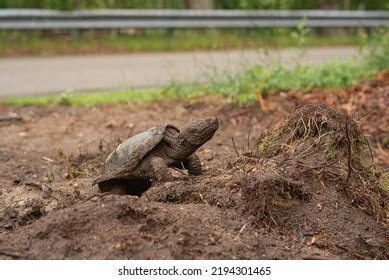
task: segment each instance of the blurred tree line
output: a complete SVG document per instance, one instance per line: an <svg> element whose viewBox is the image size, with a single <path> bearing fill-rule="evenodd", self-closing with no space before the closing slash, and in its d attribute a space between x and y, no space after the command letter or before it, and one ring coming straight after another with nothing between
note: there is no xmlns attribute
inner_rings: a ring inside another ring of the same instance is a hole
<svg viewBox="0 0 389 280"><path fill-rule="evenodd" d="M346 9L364 9L368 10L381 9L389 9L389 1L385 0L307 0L309 1L301 0L0 0L0 8L40 8L66 10L81 9L110 8L120 8L159 9L163 8L178 9L210 9L214 8L223 9Z"/></svg>

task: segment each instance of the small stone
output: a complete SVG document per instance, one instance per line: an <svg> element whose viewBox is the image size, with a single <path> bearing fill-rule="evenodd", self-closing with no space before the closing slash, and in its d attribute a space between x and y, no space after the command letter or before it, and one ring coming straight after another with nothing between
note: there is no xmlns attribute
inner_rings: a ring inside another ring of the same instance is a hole
<svg viewBox="0 0 389 280"><path fill-rule="evenodd" d="M77 197L79 197L81 194L79 190L74 190L73 192L73 196L74 195Z"/></svg>
<svg viewBox="0 0 389 280"><path fill-rule="evenodd" d="M4 210L4 212L7 216L7 217L11 218L15 218L19 215L18 214L14 208L8 207Z"/></svg>
<svg viewBox="0 0 389 280"><path fill-rule="evenodd" d="M13 183L17 185L21 183L22 181L23 180L19 178L15 178L13 181Z"/></svg>
<svg viewBox="0 0 389 280"><path fill-rule="evenodd" d="M2 227L5 229L9 230L13 228L13 226L10 222L9 224L6 224Z"/></svg>
<svg viewBox="0 0 389 280"><path fill-rule="evenodd" d="M111 122L107 122L105 126L106 126L106 128L112 129L117 126L114 122L110 121Z"/></svg>
<svg viewBox="0 0 389 280"><path fill-rule="evenodd" d="M28 136L27 132L21 131L23 132L20 132L18 133L20 137L25 138Z"/></svg>

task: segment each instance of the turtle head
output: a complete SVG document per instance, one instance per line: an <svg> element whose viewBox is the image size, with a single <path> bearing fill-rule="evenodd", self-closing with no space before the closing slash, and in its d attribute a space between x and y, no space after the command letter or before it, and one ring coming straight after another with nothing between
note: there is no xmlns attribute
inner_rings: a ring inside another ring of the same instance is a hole
<svg viewBox="0 0 389 280"><path fill-rule="evenodd" d="M186 124L180 131L180 135L185 141L194 146L200 147L202 145L212 138L219 126L219 123L217 117L208 117L210 118L198 119L194 120Z"/></svg>
<svg viewBox="0 0 389 280"><path fill-rule="evenodd" d="M182 160L185 159L197 150L201 146L205 143L212 138L219 126L217 117L208 117L210 118L198 119L194 120L188 123L180 130L172 126L168 125L166 129L164 137L164 141L168 144L165 149L166 154L171 158L178 160Z"/></svg>

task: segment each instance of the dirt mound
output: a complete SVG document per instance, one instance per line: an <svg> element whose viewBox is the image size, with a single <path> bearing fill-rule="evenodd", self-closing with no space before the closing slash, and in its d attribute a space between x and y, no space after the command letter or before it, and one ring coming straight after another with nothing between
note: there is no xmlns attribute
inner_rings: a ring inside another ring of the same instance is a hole
<svg viewBox="0 0 389 280"><path fill-rule="evenodd" d="M282 103L281 110L288 112L292 112L296 106L304 104L324 104L333 108L336 108L352 114L353 118L357 120L361 128L368 138L374 149L375 158L379 165L388 171L389 169L388 151L389 147L389 85L388 72L382 72L375 80L365 81L349 88L340 90L318 89L308 93L296 92L290 92L283 96L278 96L270 97L269 103L273 102L274 107Z"/></svg>
<svg viewBox="0 0 389 280"><path fill-rule="evenodd" d="M179 101L159 102L147 105L112 104L92 107L64 106L0 106L0 117L14 116L23 120L0 124L0 258L59 259L103 259L107 258L134 259L205 259L209 258L270 259L387 259L389 250L387 225L384 220L385 195L379 189L379 180L388 183L388 169L386 137L389 84L387 78L363 83L352 88L338 91L319 90L304 94L285 93L263 100L267 110L259 110L258 104L244 105L228 104L217 98L202 97L194 102ZM174 172L176 180L166 183L155 183L140 197L101 195L92 181L97 175L105 158L121 141L161 123L161 114L165 121L180 126L194 118L215 115L220 119L220 128L213 139L198 151L205 172L196 178L180 172ZM372 165L369 148L361 130L368 135L377 168ZM326 103L333 109L320 106L294 107L306 104ZM279 127L264 134L270 128Z"/></svg>
<svg viewBox="0 0 389 280"><path fill-rule="evenodd" d="M361 132L357 124L347 113L321 105L306 105L298 108L280 127L260 136L252 153L238 160L234 169L245 174L242 189L244 211L254 216L259 227L269 227L281 232L291 234L296 233L302 236L303 241L320 248L325 247L335 254L337 250L344 250L350 257L363 256L382 258L388 257L388 232L375 226L377 222L383 221L386 217L385 206L385 195L378 177L368 162L368 142ZM348 243L346 236L353 236L353 232L359 232L359 237L349 238ZM368 237L371 243L367 242Z"/></svg>
<svg viewBox="0 0 389 280"><path fill-rule="evenodd" d="M279 157L291 159L299 164L310 168L302 172L304 173L314 170L327 178L332 177L342 188L352 199L355 205L371 213L375 214L378 219L383 219L385 216L382 187L380 186L379 179L369 164L366 153L371 150L367 139L363 134L354 120L347 113L322 105L306 105L297 109L285 122L281 127L259 138L254 155L261 158L272 158ZM304 174L296 172L297 178ZM314 163L320 161L320 166Z"/></svg>
<svg viewBox="0 0 389 280"><path fill-rule="evenodd" d="M266 253L258 239L251 238L255 233L252 227L246 226L244 231L240 231L245 222L233 211L227 212L217 208L210 208L205 205L190 204L185 207L178 205L149 202L145 203L135 197L127 196L104 195L91 198L87 201L49 215L33 225L28 225L22 230L18 230L5 236L8 241L5 249L3 244L1 254L21 258L33 259L37 258L52 259L62 258L71 259L128 259L194 259L198 258L227 259L258 258L260 253Z"/></svg>
<svg viewBox="0 0 389 280"><path fill-rule="evenodd" d="M240 194L234 182L233 175L223 171L220 175L210 171L209 173L197 178L194 177L186 180L156 184L142 195L142 199L146 201L152 201L177 204L186 204L190 203L197 204L204 204L210 206L215 206L221 208L233 208L240 204Z"/></svg>

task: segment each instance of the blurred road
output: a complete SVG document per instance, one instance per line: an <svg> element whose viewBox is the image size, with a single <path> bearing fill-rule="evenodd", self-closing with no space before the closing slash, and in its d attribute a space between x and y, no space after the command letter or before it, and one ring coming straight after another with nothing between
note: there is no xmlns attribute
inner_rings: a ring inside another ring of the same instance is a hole
<svg viewBox="0 0 389 280"><path fill-rule="evenodd" d="M263 50L202 51L170 53L154 53L103 55L63 56L53 57L15 58L8 58L0 59L0 97L54 94L67 90L82 91L135 88L150 88L166 85L173 81L188 83L199 81L204 81L215 72L220 73L224 71L235 73L257 64L265 65L270 62L280 59L289 66L295 66L298 60L302 64L311 63L323 63L332 59L341 59L348 58L358 53L355 47L323 47L309 49L302 59L297 59L299 51L295 49L287 49L272 51L266 54Z"/></svg>

